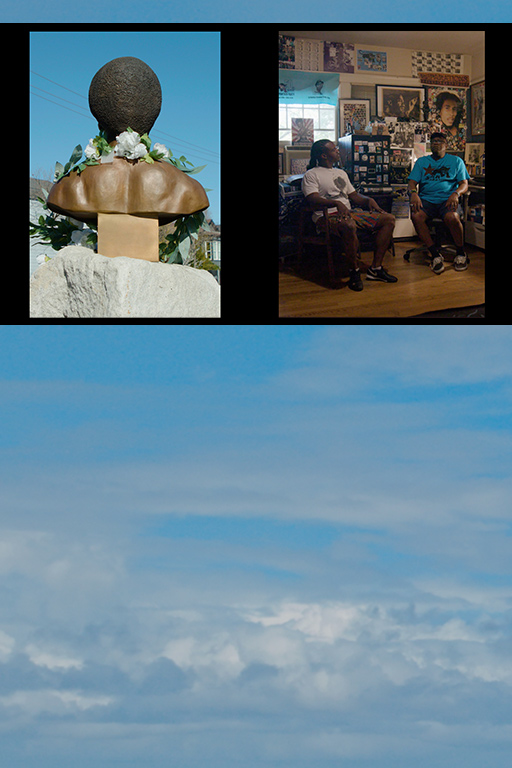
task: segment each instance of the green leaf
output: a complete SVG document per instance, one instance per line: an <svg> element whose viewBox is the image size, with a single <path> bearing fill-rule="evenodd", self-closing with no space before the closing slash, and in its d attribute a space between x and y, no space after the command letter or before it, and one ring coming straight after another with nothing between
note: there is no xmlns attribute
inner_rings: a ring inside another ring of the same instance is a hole
<svg viewBox="0 0 512 768"><path fill-rule="evenodd" d="M188 236L186 236L186 238L180 242L179 247L180 254L186 259L188 257L190 249L190 240Z"/></svg>
<svg viewBox="0 0 512 768"><path fill-rule="evenodd" d="M198 173L203 170L206 166L206 163L205 165L189 169L182 169L185 173L194 174Z"/></svg>
<svg viewBox="0 0 512 768"><path fill-rule="evenodd" d="M95 145L100 154L107 154L111 151L111 147L110 147L108 142L101 134L93 140L94 147Z"/></svg>
<svg viewBox="0 0 512 768"><path fill-rule="evenodd" d="M148 134L146 133L139 137L142 144L143 143L146 147L148 151L148 153L151 149L151 141Z"/></svg>
<svg viewBox="0 0 512 768"><path fill-rule="evenodd" d="M74 149L69 160L70 167L71 166L73 166L82 156L82 149L81 145L77 145Z"/></svg>

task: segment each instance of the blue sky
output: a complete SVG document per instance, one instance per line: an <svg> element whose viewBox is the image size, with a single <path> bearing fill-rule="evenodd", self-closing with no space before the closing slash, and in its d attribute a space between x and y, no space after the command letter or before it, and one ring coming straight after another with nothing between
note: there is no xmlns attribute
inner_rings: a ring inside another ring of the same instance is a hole
<svg viewBox="0 0 512 768"><path fill-rule="evenodd" d="M199 768L247 768L433 768L506 768L510 765L512 660L511 494L512 330L507 326L348 327L98 327L2 327L1 430L0 645L3 760L11 768L91 767Z"/></svg>
<svg viewBox="0 0 512 768"><path fill-rule="evenodd" d="M134 56L143 60L156 72L162 87L162 109L150 134L153 141L163 143L178 157L183 155L197 166L206 165L205 169L193 177L209 189L210 208L208 214L216 223L220 223L220 36L215 32L32 32L31 37L31 174L48 178L58 161L65 165L77 143L84 149L90 139L98 133L97 123L89 111L88 90L94 74L108 61L121 56Z"/></svg>
<svg viewBox="0 0 512 768"><path fill-rule="evenodd" d="M149 7L130 0L120 3L115 0L107 5L99 0L91 0L87 5L73 4L59 0L48 3L40 3L33 0L21 0L2 10L2 20L9 22L70 22L77 23L140 22L144 23L213 22L278 22L282 24L286 14L296 23L319 22L318 9L310 2L291 0L282 0L278 3L267 0L252 4L225 0L213 3L208 0L198 0L191 5L171 3L167 0L155 0ZM436 22L482 22L484 16L487 23L510 21L511 13L508 4L494 0L486 4L484 14L481 3L471 0L464 2L458 1L453 4L435 2L427 6L412 6L407 8L407 23L430 22L433 18ZM356 4L343 8L343 22L379 23L404 22L403 4L396 2L385 7L377 0L369 0L362 11ZM340 3L334 0L326 0L322 5L321 21L340 23Z"/></svg>

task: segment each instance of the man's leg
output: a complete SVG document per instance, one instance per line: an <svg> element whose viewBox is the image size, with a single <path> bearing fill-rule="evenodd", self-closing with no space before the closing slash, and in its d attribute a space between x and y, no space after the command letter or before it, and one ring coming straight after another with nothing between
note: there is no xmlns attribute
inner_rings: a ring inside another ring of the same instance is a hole
<svg viewBox="0 0 512 768"><path fill-rule="evenodd" d="M374 256L372 264L367 271L367 280L390 282L397 282L397 278L386 272L382 266L384 256L389 248L392 239L395 223L395 217L389 213L378 214L377 212L371 212L369 213L356 211L352 214L354 217L358 227L362 230L370 231L374 237Z"/></svg>
<svg viewBox="0 0 512 768"><path fill-rule="evenodd" d="M381 214L374 227L375 233L375 246L374 257L371 269L380 268L385 254L389 248L394 230L395 222L395 217L391 214L387 213L385 214Z"/></svg>
<svg viewBox="0 0 512 768"><path fill-rule="evenodd" d="M356 227L355 222L350 218L345 219L339 219L337 222L338 233L342 241L344 250L351 269L357 269L357 261L358 243L356 235Z"/></svg>
<svg viewBox="0 0 512 768"><path fill-rule="evenodd" d="M359 292L363 288L357 264L358 243L356 235L356 226L354 221L349 217L346 219L330 216L328 223L332 235L334 235L333 244L338 248L345 253L350 269L350 277L348 287ZM320 225L323 229L325 226L323 218Z"/></svg>
<svg viewBox="0 0 512 768"><path fill-rule="evenodd" d="M412 220L417 233L424 244L429 250L431 259L430 262L430 267L435 274L441 274L444 270L444 259L435 246L431 236L426 222L428 218L428 215L423 208L415 213L410 212Z"/></svg>
<svg viewBox="0 0 512 768"><path fill-rule="evenodd" d="M415 213L411 213L411 219L418 235L426 247L430 249L434 244L428 227L426 222L427 222L428 217L426 213L423 209L421 209Z"/></svg>
<svg viewBox="0 0 512 768"><path fill-rule="evenodd" d="M457 271L462 271L466 270L469 264L469 258L464 249L464 236L462 224L458 212L454 211L448 211L444 217L444 222L448 228L453 238L457 249L454 261L454 269Z"/></svg>
<svg viewBox="0 0 512 768"><path fill-rule="evenodd" d="M444 221L450 232L457 247L462 248L464 243L463 240L463 229L459 214L455 211L448 211L444 217Z"/></svg>

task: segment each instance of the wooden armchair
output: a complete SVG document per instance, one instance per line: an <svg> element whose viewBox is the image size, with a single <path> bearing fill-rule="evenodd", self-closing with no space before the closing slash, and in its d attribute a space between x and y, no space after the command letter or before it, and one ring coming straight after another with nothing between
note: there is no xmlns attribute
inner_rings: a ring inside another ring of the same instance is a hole
<svg viewBox="0 0 512 768"><path fill-rule="evenodd" d="M298 244L299 256L299 261L303 260L305 244L312 244L323 247L327 253L329 276L332 283L335 279L333 255L333 247L328 222L327 208L322 213L326 225L325 230L318 234L312 220L312 211L307 205L303 205L300 211L299 216Z"/></svg>

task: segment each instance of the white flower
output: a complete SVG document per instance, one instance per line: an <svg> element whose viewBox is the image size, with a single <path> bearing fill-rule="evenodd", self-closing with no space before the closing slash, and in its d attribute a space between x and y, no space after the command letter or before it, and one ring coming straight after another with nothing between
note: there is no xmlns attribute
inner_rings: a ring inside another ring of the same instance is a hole
<svg viewBox="0 0 512 768"><path fill-rule="evenodd" d="M158 153L163 154L164 157L167 157L169 152L168 148L164 145L159 143L155 143L153 146L153 150L156 150Z"/></svg>
<svg viewBox="0 0 512 768"><path fill-rule="evenodd" d="M140 137L138 133L125 131L116 137L117 143L115 150L116 156L125 157L129 159L136 159L144 157L147 153L147 149L145 145L140 142Z"/></svg>
<svg viewBox="0 0 512 768"><path fill-rule="evenodd" d="M136 159L144 157L147 153L147 149L145 145L143 143L139 143L135 148L132 153L132 155L130 159Z"/></svg>
<svg viewBox="0 0 512 768"><path fill-rule="evenodd" d="M98 159L99 157L99 153L97 148L93 143L93 139L90 139L88 144L86 148L85 149L85 155L87 159Z"/></svg>

